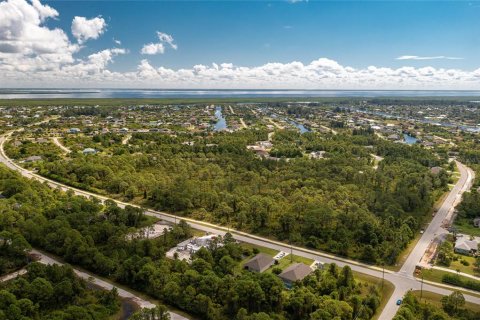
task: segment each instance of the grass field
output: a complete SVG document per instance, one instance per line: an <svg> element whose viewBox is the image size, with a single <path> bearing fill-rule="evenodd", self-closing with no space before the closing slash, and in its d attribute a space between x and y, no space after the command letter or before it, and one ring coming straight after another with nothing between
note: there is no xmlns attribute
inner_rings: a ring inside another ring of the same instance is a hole
<svg viewBox="0 0 480 320"><path fill-rule="evenodd" d="M444 296L435 293L423 291L422 296L422 301L433 305L441 308L442 307L441 298ZM475 312L480 312L480 305L475 304L470 302L466 302L465 304L465 308L471 310ZM420 291L412 291L413 294L418 298L420 298Z"/></svg>
<svg viewBox="0 0 480 320"><path fill-rule="evenodd" d="M314 260L294 255L293 256L289 255L288 255L281 259L280 258L278 265L275 265L267 271L270 271L270 273L273 268L279 268L283 271L284 270L289 266L294 263L303 263L309 266L313 264Z"/></svg>
<svg viewBox="0 0 480 320"><path fill-rule="evenodd" d="M246 243L242 243L242 247L245 248L252 249L250 250L257 249L259 252L264 253L273 257L280 251L269 248L255 245Z"/></svg>
<svg viewBox="0 0 480 320"><path fill-rule="evenodd" d="M459 255L457 255L459 259L460 260L454 261L453 260L449 268L455 271L459 270L460 272L469 274L477 276L480 276L480 272L476 271L474 267L475 259L474 257ZM466 261L471 265L468 266L463 265L460 261L462 260L462 259Z"/></svg>
<svg viewBox="0 0 480 320"><path fill-rule="evenodd" d="M471 220L457 217L457 218L454 223L454 225L459 233L475 236L480 236L480 228L476 227L473 225Z"/></svg>
<svg viewBox="0 0 480 320"><path fill-rule="evenodd" d="M444 275L449 274L455 274L455 272L449 272L441 270L434 269L430 269L428 270L424 269L423 271L422 269L423 278L426 280L435 282L443 284L442 279ZM476 280L470 278L459 275L458 275L462 281L474 281ZM460 291L462 287L458 287ZM451 285L452 287L451 283L446 285Z"/></svg>

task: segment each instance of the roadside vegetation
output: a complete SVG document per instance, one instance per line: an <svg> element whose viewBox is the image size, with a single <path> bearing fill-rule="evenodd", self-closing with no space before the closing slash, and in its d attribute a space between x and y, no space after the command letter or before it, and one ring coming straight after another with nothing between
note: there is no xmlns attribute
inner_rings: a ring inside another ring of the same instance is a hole
<svg viewBox="0 0 480 320"><path fill-rule="evenodd" d="M86 282L75 276L72 268L68 266L48 265L37 263L32 263L27 266L27 273L6 283L0 283L0 319L9 320L29 319L50 320L85 319L108 320L120 310L120 301L115 288L111 291L97 290L90 288Z"/></svg>
<svg viewBox="0 0 480 320"><path fill-rule="evenodd" d="M449 176L443 171L438 175L430 174L430 167L443 165L444 161L421 147L401 145L377 139L370 131L357 131L353 134L338 135L313 133L300 134L295 131L277 131L272 141L277 160L260 159L245 147L259 141L267 140L267 132L263 130L242 130L231 133L217 133L210 135L188 133L173 135L154 133L134 133L127 146L98 134L90 139L106 151L90 157L75 153L68 158L51 161L41 161L35 164L41 174L67 184L180 215L230 226L245 231L321 250L371 263L394 264L400 254L420 229L433 204L448 187ZM325 151L325 160L308 159L304 154L320 150ZM376 171L372 166L371 149L383 159Z"/></svg>
<svg viewBox="0 0 480 320"><path fill-rule="evenodd" d="M166 250L191 235L191 229L182 221L163 236L155 239L137 238L128 241L126 235L144 225L147 221L141 210L132 207L120 208L111 202L103 203L51 189L43 184L23 178L1 166L0 171L0 190L5 198L0 201L3 217L0 224L0 230L19 233L32 245L57 255L71 263L142 292L203 319L276 319L280 320L327 319L338 317L342 319L370 319L375 313L382 298L377 286L355 278L349 267L339 268L333 264L325 270L319 270L295 285L292 290L286 290L282 281L275 275L268 272L260 274L239 270L238 265L249 253L250 248L243 248L227 236L220 245L213 245L196 253L191 264L184 261L167 259L164 255Z"/></svg>
<svg viewBox="0 0 480 320"><path fill-rule="evenodd" d="M480 318L480 310L477 306L470 304L466 304L462 293L458 291L455 291L448 296L443 296L432 294L428 292L424 292L422 297L424 301L420 301L418 292L408 292L403 299L401 306L393 320L454 320L458 319L467 320L475 320Z"/></svg>

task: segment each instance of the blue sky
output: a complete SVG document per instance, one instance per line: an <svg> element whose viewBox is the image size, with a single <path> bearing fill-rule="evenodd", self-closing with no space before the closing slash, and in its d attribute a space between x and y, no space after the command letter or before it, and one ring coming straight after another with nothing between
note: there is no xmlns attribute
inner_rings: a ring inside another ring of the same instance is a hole
<svg viewBox="0 0 480 320"><path fill-rule="evenodd" d="M50 21L51 26L58 25L67 31L74 16L94 17L102 14L108 25L107 30L101 38L90 43L84 55L112 45L112 37L121 40L123 46L130 51L129 55L118 58L115 67L122 70L134 67L141 58L140 51L143 44L154 41L157 30L174 36L179 48L151 58L152 63L160 63L171 68L189 67L193 65L226 62L247 66L253 66L269 62L289 62L295 60L307 63L320 57L326 57L347 65L359 68L378 64L391 67L428 65L442 67L479 68L478 58L480 51L480 7L467 2L406 1L402 2L362 1L315 1L291 3L284 1L251 1L247 2L221 1L172 2L168 1L91 1L85 2L63 1L46 1L60 12L59 21ZM402 55L462 57L462 60L444 60L400 61L394 59Z"/></svg>
<svg viewBox="0 0 480 320"><path fill-rule="evenodd" d="M0 80L0 86L63 85L73 86L200 87L235 87L340 89L344 88L473 89L480 88L480 18L480 2L470 1L310 1L148 1L57 1L35 0L0 0L0 70L5 74Z"/></svg>

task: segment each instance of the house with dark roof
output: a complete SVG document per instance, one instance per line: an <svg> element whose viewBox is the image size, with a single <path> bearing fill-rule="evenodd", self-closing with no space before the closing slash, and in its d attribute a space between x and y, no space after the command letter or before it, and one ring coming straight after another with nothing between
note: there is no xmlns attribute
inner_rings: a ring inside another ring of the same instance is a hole
<svg viewBox="0 0 480 320"><path fill-rule="evenodd" d="M261 252L254 257L250 260L244 264L244 269L249 270L247 271L259 272L259 273L263 272L273 265L275 260L270 256Z"/></svg>
<svg viewBox="0 0 480 320"><path fill-rule="evenodd" d="M283 281L287 287L291 287L294 282L302 280L307 276L313 272L313 270L308 266L302 263L295 263L288 267L281 273L280 272L279 276Z"/></svg>

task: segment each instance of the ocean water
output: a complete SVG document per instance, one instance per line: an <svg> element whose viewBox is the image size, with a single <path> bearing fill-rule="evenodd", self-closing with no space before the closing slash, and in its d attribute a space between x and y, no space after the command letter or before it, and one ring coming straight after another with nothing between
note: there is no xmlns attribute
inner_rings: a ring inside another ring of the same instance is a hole
<svg viewBox="0 0 480 320"><path fill-rule="evenodd" d="M217 90L219 89L205 90L161 89L54 89L45 89L24 88L20 89L0 89L0 99L20 99L65 98L221 98L232 97L236 98L273 97L290 97L294 98L309 97L363 97L368 98L381 97L480 97L480 91L470 90L461 91L451 90L443 90L439 91L433 90L252 90Z"/></svg>

